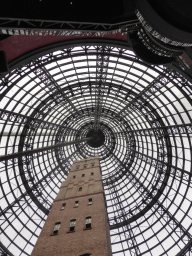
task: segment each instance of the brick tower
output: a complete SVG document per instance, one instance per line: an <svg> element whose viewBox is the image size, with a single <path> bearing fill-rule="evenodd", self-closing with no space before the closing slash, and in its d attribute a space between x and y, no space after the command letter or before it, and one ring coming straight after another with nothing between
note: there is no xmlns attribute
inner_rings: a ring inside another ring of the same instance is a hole
<svg viewBox="0 0 192 256"><path fill-rule="evenodd" d="M111 250L109 230L109 226L107 217L101 173L99 162L99 157L95 157L93 158L86 159L79 161L75 161L68 175L67 180L62 183L60 190L50 212L34 249L31 256L90 256L112 256Z"/></svg>

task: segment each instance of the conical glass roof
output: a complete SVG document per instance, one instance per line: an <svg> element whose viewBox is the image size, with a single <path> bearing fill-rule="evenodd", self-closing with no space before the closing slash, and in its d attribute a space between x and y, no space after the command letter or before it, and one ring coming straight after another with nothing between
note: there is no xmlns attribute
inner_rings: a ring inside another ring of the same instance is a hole
<svg viewBox="0 0 192 256"><path fill-rule="evenodd" d="M191 149L192 123L192 83L177 72L165 66L151 66L139 60L129 48L123 43L119 44L113 41L89 40L85 41L72 41L67 44L58 44L40 49L21 58L12 63L12 69L9 74L2 78L0 83L1 97L0 115L1 135L0 155L13 155L18 152L23 152L53 145L63 142L69 142L93 136L97 139L93 142L83 142L60 147L0 161L1 183L1 214L0 223L1 229L0 242L13 255L30 255L46 219L50 208L59 190L61 182L65 180L74 160L98 156L100 160L110 228L113 255L123 256L144 255L148 256L161 255L171 256L176 255L191 255L189 251L192 243L192 206L191 163L192 153Z"/></svg>

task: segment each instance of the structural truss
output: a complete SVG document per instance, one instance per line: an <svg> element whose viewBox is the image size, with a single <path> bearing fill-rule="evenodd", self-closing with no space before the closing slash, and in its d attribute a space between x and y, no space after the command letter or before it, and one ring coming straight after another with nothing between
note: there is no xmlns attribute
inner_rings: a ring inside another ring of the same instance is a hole
<svg viewBox="0 0 192 256"><path fill-rule="evenodd" d="M191 183L192 133L192 84L187 78L165 66L149 66L138 59L124 43L117 45L115 41L90 40L56 44L31 53L12 63L10 74L2 78L0 82L1 97L0 114L1 139L0 152L1 198L0 218L2 251L0 255L30 255L46 219L61 184L66 178L74 160L99 156L101 167L109 220L113 255L126 256L144 255L149 256L160 255L169 256L192 255L192 187ZM97 136L97 144L86 139L91 135ZM25 155L25 151L32 152ZM46 147L48 150L39 150ZM9 155L9 160L4 156Z"/></svg>

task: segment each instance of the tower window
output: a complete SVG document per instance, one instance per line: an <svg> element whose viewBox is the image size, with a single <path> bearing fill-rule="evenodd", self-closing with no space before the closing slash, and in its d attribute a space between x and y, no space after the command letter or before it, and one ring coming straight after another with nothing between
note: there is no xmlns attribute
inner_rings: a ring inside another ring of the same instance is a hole
<svg viewBox="0 0 192 256"><path fill-rule="evenodd" d="M94 174L94 172L91 172L92 177Z"/></svg>
<svg viewBox="0 0 192 256"><path fill-rule="evenodd" d="M88 165L84 165L84 168L88 167L86 166Z"/></svg>
<svg viewBox="0 0 192 256"><path fill-rule="evenodd" d="M61 222L59 222L55 223L55 224L53 232L53 235L57 235L58 233L58 231L60 227Z"/></svg>
<svg viewBox="0 0 192 256"><path fill-rule="evenodd" d="M76 219L72 219L71 221L70 219L70 230L68 231L73 232L75 231L74 228L75 230Z"/></svg>
<svg viewBox="0 0 192 256"><path fill-rule="evenodd" d="M93 162L91 163L92 167L93 167L95 163Z"/></svg>
<svg viewBox="0 0 192 256"><path fill-rule="evenodd" d="M92 198L90 198L88 204L88 205L92 205Z"/></svg>
<svg viewBox="0 0 192 256"><path fill-rule="evenodd" d="M64 203L63 205L62 203L62 207L61 210L64 210L66 205L66 203Z"/></svg>
<svg viewBox="0 0 192 256"><path fill-rule="evenodd" d="M86 217L86 229L91 229L91 217L89 216L90 217Z"/></svg>
<svg viewBox="0 0 192 256"><path fill-rule="evenodd" d="M77 178L75 177L77 176L73 176L73 179Z"/></svg>
<svg viewBox="0 0 192 256"><path fill-rule="evenodd" d="M87 253L85 254L79 256L91 256L91 254Z"/></svg>
<svg viewBox="0 0 192 256"><path fill-rule="evenodd" d="M82 177L86 176L84 175L86 174L82 174Z"/></svg>
<svg viewBox="0 0 192 256"><path fill-rule="evenodd" d="M75 206L73 207L78 207L79 201L75 201Z"/></svg>
<svg viewBox="0 0 192 256"><path fill-rule="evenodd" d="M79 187L78 191L82 191L82 187Z"/></svg>

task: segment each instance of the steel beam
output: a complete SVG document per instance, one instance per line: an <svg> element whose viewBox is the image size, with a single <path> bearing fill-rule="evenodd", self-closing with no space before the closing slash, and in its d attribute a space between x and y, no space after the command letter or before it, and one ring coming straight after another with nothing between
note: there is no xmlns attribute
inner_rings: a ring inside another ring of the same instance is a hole
<svg viewBox="0 0 192 256"><path fill-rule="evenodd" d="M66 128L74 131L78 131L72 128L57 124L46 121L36 118L19 113L2 109L0 109L0 119L4 121L7 121L22 124L27 124L30 120L30 127L46 129L49 128L49 129Z"/></svg>
<svg viewBox="0 0 192 256"><path fill-rule="evenodd" d="M105 47L102 47L102 51L98 56L97 54L96 65L96 80L98 84L97 90L95 92L95 117L93 127L93 128L96 132L99 128L100 126L100 119L102 107L103 97L103 88L102 88L105 83L107 74L108 63L109 61L109 56L105 54Z"/></svg>
<svg viewBox="0 0 192 256"><path fill-rule="evenodd" d="M129 248L129 252L131 256L137 256L141 255L141 253L138 245L133 232L131 228L130 224L128 224L123 227L125 228L124 232L127 232L129 235L129 240L127 240L131 242L127 242L127 244ZM112 187L114 188L109 188L111 191L113 193L116 205L119 207L118 212L119 218L120 214L122 216L124 221L126 221L126 217L127 215L123 206L122 202L120 201L120 197L118 192L116 188L117 187ZM115 218L117 222L116 216L115 214Z"/></svg>
<svg viewBox="0 0 192 256"><path fill-rule="evenodd" d="M37 181L39 182L34 183L32 187L27 187L25 186L26 184L24 183L25 189L26 187L26 192L25 192L18 198L13 202L10 204L4 209L0 211L0 217L4 215L7 211L11 209L24 198L26 197L24 196L30 196L34 203L35 203L36 205L37 201L40 203L37 198L33 199L35 198L31 197L32 193L36 190L38 185L42 185L42 184L46 179L57 171L58 167L60 167L62 169L60 165L59 165L54 168L54 169L49 172L39 180ZM79 151L77 150L76 150L68 157L64 159L64 162L67 162L70 157L71 159L71 156L76 154ZM44 207L40 207L41 211L42 210L47 216L49 212L49 210ZM39 208L39 205L38 206Z"/></svg>
<svg viewBox="0 0 192 256"><path fill-rule="evenodd" d="M0 240L0 255L3 256L14 256L1 242Z"/></svg>
<svg viewBox="0 0 192 256"><path fill-rule="evenodd" d="M192 243L192 238L186 245L176 256L187 256L187 252L189 252L188 256L189 255L190 256L191 255Z"/></svg>
<svg viewBox="0 0 192 256"><path fill-rule="evenodd" d="M151 192L151 191L148 190L144 185L133 173L134 172L129 171L123 163L113 154L114 157L119 161L122 166L123 167L127 169L127 172L131 174L139 185L142 187L147 194L152 200L153 201L149 203L148 208L149 209L155 204L163 210L164 214L167 214L168 218L169 216L170 221L173 221L177 228L181 229L182 231L189 239L190 240L192 236L176 219L164 206L158 199L156 194L154 197ZM110 229L119 228L117 227L122 227L123 224L126 225L130 223L130 220L126 220L122 223L118 223L110 226ZM161 195L161 192L159 192L157 193ZM165 184L162 185L165 186ZM167 177L166 179L168 179Z"/></svg>
<svg viewBox="0 0 192 256"><path fill-rule="evenodd" d="M45 67L41 66L36 70L39 79L42 80L43 83L45 79L46 81L48 89L50 86L50 88L52 92L53 88L57 90L62 97L63 99L63 103L67 102L76 113L78 116L79 114L79 112L75 106L69 98L70 97L67 97L63 91L57 83L53 77ZM66 82L67 83L68 83L67 79ZM39 75L38 73L39 70Z"/></svg>
<svg viewBox="0 0 192 256"><path fill-rule="evenodd" d="M150 156L145 154L138 151L136 151L135 154L135 156L143 160L147 160L146 161L147 162L153 165L153 161L154 162L154 166L156 166L157 163L166 164L166 166L171 167L169 168L177 170L184 174L186 174L190 177L192 177L192 173L184 170L178 167L168 163L168 162L166 163L163 161L156 158L154 158ZM147 158L148 159L150 160L148 162Z"/></svg>
<svg viewBox="0 0 192 256"><path fill-rule="evenodd" d="M86 35L93 36L103 36L107 34L112 33L120 32L125 33L138 30L140 22L137 18L131 20L118 23L105 23L83 22L73 21L57 20L29 19L19 18L15 18L7 17L9 18L0 17L0 34L17 35L39 35L46 36L44 35L61 36L68 36L77 35L88 36Z"/></svg>
<svg viewBox="0 0 192 256"><path fill-rule="evenodd" d="M136 97L131 100L133 101L129 101L126 105L127 106L124 106L122 110L119 111L116 115L116 117L121 115L124 111L133 105L139 100L137 99L142 99L145 94L147 95L148 91L150 95L150 93L154 93L152 88L154 87L154 90L156 86L154 86L158 83L161 83L161 79L165 79L165 78L168 74L168 71L167 73L163 72L150 83L141 91L136 95L134 96ZM172 72L170 71L169 71L170 74Z"/></svg>
<svg viewBox="0 0 192 256"><path fill-rule="evenodd" d="M40 184L48 177L53 173L56 171L58 166L52 170L48 173L36 183L25 192L23 194L10 204L4 209L3 210L1 209L0 213L0 217L4 215L6 212L10 210L23 199L27 196L30 196L30 192L31 193L36 189L39 184ZM43 208L44 209L39 208L47 215L48 215L49 211L50 210ZM34 203L36 203L35 201Z"/></svg>
<svg viewBox="0 0 192 256"><path fill-rule="evenodd" d="M120 227L125 224L126 225L134 221L139 217L146 213L149 210L147 209L152 207L154 203L158 201L159 197L161 196L161 192L163 191L166 186L168 179L168 175L165 175L165 176L160 189L159 189L157 194L154 197L150 203L149 202L148 208L144 208L144 209L139 212L139 213L127 220L122 223L118 223L110 226L110 229L115 229L119 227ZM137 183L140 183L140 181L130 170L114 153L105 145L106 148L120 164L126 171L126 173L128 173L133 176ZM168 169L167 172L169 171Z"/></svg>
<svg viewBox="0 0 192 256"><path fill-rule="evenodd" d="M32 155L39 152L42 152L58 148L58 147L62 147L75 144L80 144L78 143L89 141L93 139L91 138L86 138L82 139L76 140L75 141L59 143L54 145L49 146L35 149L22 152L20 152L12 154L1 156L0 157L0 161L4 161L20 157L25 156Z"/></svg>
<svg viewBox="0 0 192 256"><path fill-rule="evenodd" d="M2 132L4 133L0 136L8 137L7 136L9 137L10 136L16 137L14 136L21 136L22 134L23 133L9 132ZM35 133L37 134L33 135L34 137L39 136L47 136L47 133ZM49 136L53 136L56 134L49 134Z"/></svg>
<svg viewBox="0 0 192 256"><path fill-rule="evenodd" d="M143 129L142 129L134 130L136 129L124 131L114 133L115 135L124 134L134 133L141 136L154 136L156 130L157 131L162 131L162 134L164 134L163 132L165 129L168 135L169 133L169 136L178 134L192 134L192 125L191 123L188 123L184 124L180 124L176 125L168 126L159 127L159 126L151 128Z"/></svg>

